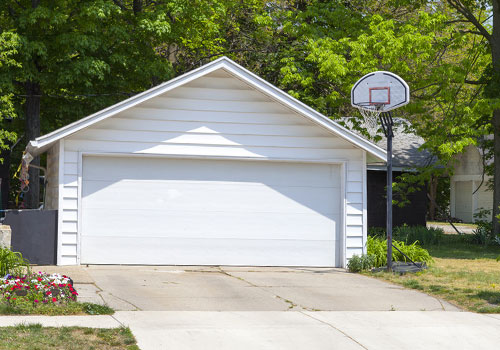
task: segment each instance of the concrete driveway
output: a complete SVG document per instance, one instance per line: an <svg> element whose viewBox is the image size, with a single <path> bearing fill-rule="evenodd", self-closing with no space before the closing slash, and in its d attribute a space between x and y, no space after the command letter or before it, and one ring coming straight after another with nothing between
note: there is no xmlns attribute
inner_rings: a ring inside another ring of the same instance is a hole
<svg viewBox="0 0 500 350"><path fill-rule="evenodd" d="M80 294L79 300L108 304L116 310L129 311L137 310L146 311L387 311L391 310L406 311L460 311L456 307L446 302L419 292L360 275L348 273L341 269L321 268L286 268L163 266L111 266L51 267L40 268L48 272L60 272L72 277Z"/></svg>

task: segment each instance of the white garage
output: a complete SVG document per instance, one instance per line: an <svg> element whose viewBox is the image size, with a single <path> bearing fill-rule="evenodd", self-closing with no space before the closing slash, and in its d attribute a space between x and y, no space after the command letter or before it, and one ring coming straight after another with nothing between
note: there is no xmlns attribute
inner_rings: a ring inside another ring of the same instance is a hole
<svg viewBox="0 0 500 350"><path fill-rule="evenodd" d="M45 207L58 210L58 264L244 265L249 266L343 266L353 254L363 254L366 242L366 163L371 160L384 160L384 151L319 114L226 58L221 59L30 142L26 152L36 155L47 151L47 195Z"/></svg>

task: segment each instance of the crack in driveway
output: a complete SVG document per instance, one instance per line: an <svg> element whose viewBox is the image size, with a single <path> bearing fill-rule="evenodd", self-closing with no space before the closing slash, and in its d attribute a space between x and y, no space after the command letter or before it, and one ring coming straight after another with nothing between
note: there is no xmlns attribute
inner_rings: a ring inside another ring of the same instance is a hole
<svg viewBox="0 0 500 350"><path fill-rule="evenodd" d="M369 350L368 348L355 339L345 332L331 324L327 322L315 317L310 314L302 312L303 311L297 311L304 315L319 322L328 326L343 334L344 336L348 338L355 343L364 349Z"/></svg>
<svg viewBox="0 0 500 350"><path fill-rule="evenodd" d="M269 287L264 286L260 286L248 281L241 277L233 275L230 273L224 270L219 266L218 268L221 273L229 277L237 279L251 286L259 289L271 295L289 305L287 311L291 310L295 310L318 311L322 310L312 309L296 303L293 301L283 297L273 292L268 289Z"/></svg>

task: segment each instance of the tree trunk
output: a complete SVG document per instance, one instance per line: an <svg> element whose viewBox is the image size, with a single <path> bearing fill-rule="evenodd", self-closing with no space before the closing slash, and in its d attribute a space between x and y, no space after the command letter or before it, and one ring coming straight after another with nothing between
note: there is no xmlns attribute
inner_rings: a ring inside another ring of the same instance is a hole
<svg viewBox="0 0 500 350"><path fill-rule="evenodd" d="M493 187L494 185L493 202L493 230L496 235L500 234L500 221L496 218L500 213L499 205L500 207L500 109L496 109L493 114L492 121L494 132L494 180ZM490 43L492 55L492 64L494 72L493 79L500 80L500 0L493 0L493 28Z"/></svg>
<svg viewBox="0 0 500 350"><path fill-rule="evenodd" d="M133 0L133 9L134 15L138 15L141 11L142 13L142 0Z"/></svg>
<svg viewBox="0 0 500 350"><path fill-rule="evenodd" d="M495 234L498 235L500 234L500 222L497 216L500 215L500 157L500 109L495 110L493 115L494 137L494 180L493 187L494 185L493 202L493 229Z"/></svg>
<svg viewBox="0 0 500 350"><path fill-rule="evenodd" d="M429 205L429 219L433 221L435 220L436 209L437 195L437 191L438 179L436 176L432 176L429 182L429 195L431 199Z"/></svg>
<svg viewBox="0 0 500 350"><path fill-rule="evenodd" d="M25 117L25 133L26 141L28 142L40 136L40 97L41 91L39 83L27 82L25 85L27 98L25 106L26 110ZM29 190L25 195L24 199L25 207L33 209L39 207L40 201L40 192L39 169L31 167L29 169ZM39 157L35 157L30 164L35 165L40 165L40 161Z"/></svg>

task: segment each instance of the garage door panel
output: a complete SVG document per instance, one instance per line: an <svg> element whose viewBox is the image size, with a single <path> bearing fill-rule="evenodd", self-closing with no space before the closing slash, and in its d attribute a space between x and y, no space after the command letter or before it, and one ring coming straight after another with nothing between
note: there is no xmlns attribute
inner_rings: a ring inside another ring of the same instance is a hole
<svg viewBox="0 0 500 350"><path fill-rule="evenodd" d="M83 195L86 199L83 208L108 208L113 207L123 209L155 209L160 208L167 211L174 210L223 212L247 212L304 213L313 212L325 214L338 213L339 209L338 200L340 193L339 189L311 187L307 186L295 187L276 186L272 187L262 184L211 182L190 182L164 181L121 181L116 183L87 181Z"/></svg>
<svg viewBox="0 0 500 350"><path fill-rule="evenodd" d="M192 238L220 238L251 237L255 239L289 239L326 240L336 238L338 215L327 217L317 218L311 217L315 214L302 214L288 213L277 216L273 213L261 213L250 216L245 213L231 213L191 212L191 216L179 211L165 212L159 209L147 211L139 211L135 210L129 211L129 219L124 226L122 222L124 214L121 209L113 209L104 211L100 209L85 209L83 217L84 231L91 232L93 237L142 237L146 231L148 236L177 238L181 237ZM161 224L158 224L158 217L162 218ZM120 227L119 232L115 227Z"/></svg>
<svg viewBox="0 0 500 350"><path fill-rule="evenodd" d="M326 164L310 164L261 161L196 160L137 157L112 157L84 156L83 161L82 194L81 263L98 264L170 264L322 266L338 266L337 244L341 211L340 175L339 166Z"/></svg>
<svg viewBox="0 0 500 350"><path fill-rule="evenodd" d="M184 181L219 181L240 183L245 182L266 183L267 185L296 186L307 184L312 187L340 187L340 178L336 167L328 167L323 164L251 161L199 160L189 159L177 159L166 162L164 158L132 157L114 157L111 164L108 157L85 157L86 165L83 169L83 179L115 182L125 179L131 180L135 179L144 180L146 175L152 181L169 179L173 181L177 180ZM125 167L126 173L122 172ZM132 161L134 166L130 167Z"/></svg>
<svg viewBox="0 0 500 350"><path fill-rule="evenodd" d="M98 261L102 264L143 264L147 260L148 264L157 265L167 264L176 265L214 265L214 261L220 261L222 257L231 263L227 265L252 266L334 266L338 265L334 253L337 241L302 241L299 246L295 240L276 240L263 242L259 240L213 239L194 239L144 238L139 247L135 238L93 237L84 237L81 244L87 247L82 255L82 261ZM106 249L104 254L102 249L103 245ZM169 247L168 251L163 247Z"/></svg>

